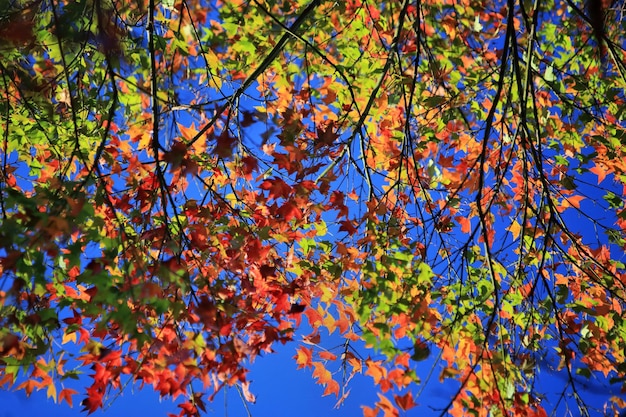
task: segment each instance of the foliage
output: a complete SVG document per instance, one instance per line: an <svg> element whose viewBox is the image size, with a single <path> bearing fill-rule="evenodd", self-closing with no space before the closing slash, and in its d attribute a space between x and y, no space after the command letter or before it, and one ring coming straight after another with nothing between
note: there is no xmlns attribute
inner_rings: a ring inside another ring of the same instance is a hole
<svg viewBox="0 0 626 417"><path fill-rule="evenodd" d="M181 415L196 416L223 386L238 385L252 402L246 375L250 362L277 343L299 342L295 360L342 402L352 375L369 375L382 394L373 404L364 404L364 415L394 416L419 404L420 366L430 366L441 381L456 381L449 401L437 411L454 415L545 415L564 406L545 398L541 383L547 372L564 376L562 403L583 415L593 412L581 391L586 383L625 384L625 335L626 161L624 11L619 1L602 5L606 25L600 30L595 9L593 26L579 0L513 1L455 1L195 0L3 0L0 4L1 174L0 386L32 391L46 387L49 396L72 405L78 393L64 384L69 377L88 380L81 404L91 414L130 382L151 387L163 396L182 397ZM332 332L346 341L342 352L326 351L323 339ZM611 398L609 410L624 405L618 398Z"/></svg>

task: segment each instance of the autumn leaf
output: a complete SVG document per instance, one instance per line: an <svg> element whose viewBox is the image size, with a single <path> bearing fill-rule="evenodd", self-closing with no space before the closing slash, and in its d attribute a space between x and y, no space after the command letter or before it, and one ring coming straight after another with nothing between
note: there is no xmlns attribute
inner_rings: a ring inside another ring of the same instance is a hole
<svg viewBox="0 0 626 417"><path fill-rule="evenodd" d="M339 397L340 387L338 383L334 380L330 380L327 384L325 389L323 393L323 396L325 396L333 394L338 397Z"/></svg>
<svg viewBox="0 0 626 417"><path fill-rule="evenodd" d="M52 399L56 404L57 400L57 392L56 387L54 383L50 383L47 388L46 392L46 396L48 399L52 398Z"/></svg>
<svg viewBox="0 0 626 417"><path fill-rule="evenodd" d="M317 383L326 386L323 394L324 396L332 394L339 395L340 388L338 383L332 379L332 374L326 369L322 363L318 362L313 362L314 371L313 372L313 378L317 379Z"/></svg>
<svg viewBox="0 0 626 417"><path fill-rule="evenodd" d="M294 219L299 220L303 218L303 214L300 208L295 204L293 202L287 201L278 208L277 213L283 217L287 221Z"/></svg>
<svg viewBox="0 0 626 417"><path fill-rule="evenodd" d="M320 351L319 354L320 359L333 361L337 359L337 355L333 354L332 352L326 351Z"/></svg>
<svg viewBox="0 0 626 417"><path fill-rule="evenodd" d="M67 402L67 404L71 407L73 407L73 401L72 397L78 394L78 392L72 389L67 388L63 388L59 393L58 398L59 404L63 401Z"/></svg>
<svg viewBox="0 0 626 417"><path fill-rule="evenodd" d="M380 408L373 408L366 406L362 406L363 412L363 416L366 417L374 417L378 416L380 410L378 409Z"/></svg>
<svg viewBox="0 0 626 417"><path fill-rule="evenodd" d="M269 180L265 180L260 186L260 189L265 190L269 190L269 198L273 199L284 198L288 198L292 192L292 188L288 185L280 178L274 178Z"/></svg>
<svg viewBox="0 0 626 417"><path fill-rule="evenodd" d="M302 346L297 349L295 359L299 369L311 367L313 366L312 357L313 354L312 349Z"/></svg>
<svg viewBox="0 0 626 417"><path fill-rule="evenodd" d="M513 220L508 228L512 235L513 239L517 239L520 235L522 228L520 224L517 221Z"/></svg>
<svg viewBox="0 0 626 417"><path fill-rule="evenodd" d="M414 401L413 395L409 392L401 396L399 395L394 395L394 399L396 403L402 410L406 411L417 406L417 405Z"/></svg>
<svg viewBox="0 0 626 417"><path fill-rule="evenodd" d="M383 412L384 417L398 417L399 413L396 407L390 402L388 398L380 394L378 394L379 401L376 404L378 408L380 408Z"/></svg>
<svg viewBox="0 0 626 417"><path fill-rule="evenodd" d="M351 235L355 234L357 231L352 221L348 220L345 220L341 222L340 223L339 231L344 231Z"/></svg>
<svg viewBox="0 0 626 417"><path fill-rule="evenodd" d="M597 181L598 185L602 182L603 182L606 177L607 173L607 170L600 165L597 164L588 170L593 173L596 174L598 178Z"/></svg>

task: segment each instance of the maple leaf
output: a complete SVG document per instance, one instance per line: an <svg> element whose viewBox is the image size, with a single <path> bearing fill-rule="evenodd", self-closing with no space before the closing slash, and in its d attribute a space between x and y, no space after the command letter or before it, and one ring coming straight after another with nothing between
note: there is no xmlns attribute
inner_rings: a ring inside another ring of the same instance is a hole
<svg viewBox="0 0 626 417"><path fill-rule="evenodd" d="M374 408L373 408L366 406L361 406L361 407L363 411L363 416L366 417L376 417L379 413L380 409L378 407Z"/></svg>
<svg viewBox="0 0 626 417"><path fill-rule="evenodd" d="M103 394L101 389L92 387L87 390L87 397L80 403L83 407L82 411L84 412L86 411L88 415L94 413L97 409L102 407L103 401Z"/></svg>
<svg viewBox="0 0 626 417"><path fill-rule="evenodd" d="M608 170L601 165L597 163L593 166L593 167L589 169L589 171L597 175L598 179L597 181L598 185L605 179L607 174Z"/></svg>
<svg viewBox="0 0 626 417"><path fill-rule="evenodd" d="M187 153L187 147L184 143L180 142L176 142L172 144L172 145L169 151L164 154L163 160L167 162L171 165L171 170L174 170L180 167Z"/></svg>
<svg viewBox="0 0 626 417"><path fill-rule="evenodd" d="M258 160L255 158L251 156L245 156L245 157L241 159L242 166L242 170L244 177L249 181L252 177L252 173L257 170L258 170Z"/></svg>
<svg viewBox="0 0 626 417"><path fill-rule="evenodd" d="M59 402L66 401L69 406L73 408L73 401L72 397L78 394L78 392L72 389L68 388L63 388L59 393L58 398Z"/></svg>
<svg viewBox="0 0 626 417"><path fill-rule="evenodd" d="M330 372L324 366L321 362L313 362L314 371L313 372L313 377L317 379L317 383L320 384L325 385L332 381L332 376Z"/></svg>
<svg viewBox="0 0 626 417"><path fill-rule="evenodd" d="M16 45L27 45L34 41L35 37L34 17L37 11L37 8L39 1L34 1L22 10L14 11L8 15L8 19L3 19L0 25L0 39L10 42Z"/></svg>
<svg viewBox="0 0 626 417"><path fill-rule="evenodd" d="M394 395L394 399L396 403L402 410L406 411L418 405L414 402L414 398L413 395L409 392L408 392L401 396L399 395Z"/></svg>
<svg viewBox="0 0 626 417"><path fill-rule="evenodd" d="M297 349L296 354L294 358L299 369L311 367L313 366L312 357L313 354L312 349L302 346Z"/></svg>
<svg viewBox="0 0 626 417"><path fill-rule="evenodd" d="M354 222L349 220L345 220L340 222L341 227L340 225L339 231L344 231L351 235L355 234L358 231L356 227L354 226Z"/></svg>
<svg viewBox="0 0 626 417"><path fill-rule="evenodd" d="M301 210L297 205L290 201L288 201L281 205L277 211L277 213L287 221L294 219L299 220L303 218L303 214Z"/></svg>
<svg viewBox="0 0 626 417"><path fill-rule="evenodd" d="M244 116L243 117L241 121L241 126L243 127L247 127L257 122L257 119L255 113L248 111L244 111L240 113Z"/></svg>
<svg viewBox="0 0 626 417"><path fill-rule="evenodd" d="M323 321L322 313L321 315L319 311L316 311L318 310L311 308L307 308L304 313L307 317L309 324L310 325L314 328L319 327Z"/></svg>
<svg viewBox="0 0 626 417"><path fill-rule="evenodd" d="M250 381L246 381L241 383L242 393L243 391L244 398L247 402L255 404L254 403L256 402L256 398L250 391L249 387L250 387Z"/></svg>
<svg viewBox="0 0 626 417"><path fill-rule="evenodd" d="M369 358L366 362L367 369L365 374L371 376L376 384L378 384L387 377L387 369L383 367L379 361L374 361Z"/></svg>
<svg viewBox="0 0 626 417"><path fill-rule="evenodd" d="M24 390L27 396L30 396L35 389L39 390L43 387L42 386L41 382L33 379L28 379L20 384L14 389L19 390Z"/></svg>
<svg viewBox="0 0 626 417"><path fill-rule="evenodd" d="M332 208L339 211L338 217L346 217L348 214L348 207L344 204L345 198L343 193L339 191L333 191L329 200Z"/></svg>
<svg viewBox="0 0 626 417"><path fill-rule="evenodd" d="M220 158L227 159L233 156L233 148L237 142L236 138L231 136L226 130L223 133L216 137L216 141L215 152Z"/></svg>
<svg viewBox="0 0 626 417"><path fill-rule="evenodd" d="M329 360L336 360L337 358L337 356L331 352L327 351L321 351L319 354L320 359Z"/></svg>
<svg viewBox="0 0 626 417"><path fill-rule="evenodd" d="M317 129L317 140L315 143L315 149L318 150L323 147L327 147L332 145L339 135L334 131L334 122L331 121L324 126Z"/></svg>
<svg viewBox="0 0 626 417"><path fill-rule="evenodd" d="M471 224L470 220L466 217L462 216L458 216L454 218L461 226L461 232L465 234L469 234L471 231Z"/></svg>
<svg viewBox="0 0 626 417"><path fill-rule="evenodd" d="M325 389L323 393L323 396L325 396L333 394L337 396L338 397L339 396L340 388L339 383L334 380L331 379L327 384Z"/></svg>
<svg viewBox="0 0 626 417"><path fill-rule="evenodd" d="M291 195L292 187L287 184L281 179L274 177L276 178L265 180L259 187L260 189L265 190L269 190L269 198L274 199L283 198L287 198Z"/></svg>
<svg viewBox="0 0 626 417"><path fill-rule="evenodd" d="M382 395L378 393L379 400L376 404L378 408L382 410L384 414L384 417L399 417L399 413L396 407L391 403L389 399Z"/></svg>

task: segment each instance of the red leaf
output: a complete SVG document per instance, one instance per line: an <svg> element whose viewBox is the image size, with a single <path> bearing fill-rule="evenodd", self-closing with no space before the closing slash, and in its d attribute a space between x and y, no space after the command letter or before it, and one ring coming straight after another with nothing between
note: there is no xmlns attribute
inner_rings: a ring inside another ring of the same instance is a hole
<svg viewBox="0 0 626 417"><path fill-rule="evenodd" d="M339 231L344 231L348 233L350 235L352 235L357 232L357 230L354 226L352 221L348 220L347 220L340 222L341 226L340 225Z"/></svg>
<svg viewBox="0 0 626 417"><path fill-rule="evenodd" d="M339 211L338 217L346 217L348 214L348 209L346 205L345 207L344 200L345 202L345 197L343 193L338 191L333 191L329 200L332 209L335 209Z"/></svg>
<svg viewBox="0 0 626 417"><path fill-rule="evenodd" d="M72 389L66 388L60 391L58 399L59 399L59 403L63 401L64 400L67 402L70 407L73 407L73 403L72 396L78 394L78 392Z"/></svg>
<svg viewBox="0 0 626 417"><path fill-rule="evenodd" d="M307 196L314 190L318 188L315 182L309 180L305 180L303 181L302 181L296 185L296 194L299 195L303 196Z"/></svg>
<svg viewBox="0 0 626 417"><path fill-rule="evenodd" d="M469 234L471 231L471 223L469 219L467 217L463 216L458 216L454 218L459 224L461 227L461 232L465 234Z"/></svg>
<svg viewBox="0 0 626 417"><path fill-rule="evenodd" d="M263 261L266 257L271 248L265 247L260 240L252 238L246 243L244 250L247 256L250 261Z"/></svg>
<svg viewBox="0 0 626 417"><path fill-rule="evenodd" d="M317 133L318 137L315 145L315 149L319 149L323 147L332 145L339 135L333 131L334 124L335 123L331 121L325 128L318 128Z"/></svg>
<svg viewBox="0 0 626 417"><path fill-rule="evenodd" d="M82 402L83 407L82 411L84 412L86 411L88 415L94 412L102 406L103 394L100 390L92 389L87 389L87 396Z"/></svg>
<svg viewBox="0 0 626 417"><path fill-rule="evenodd" d="M245 179L251 180L252 176L251 173L258 169L258 163L257 159L251 156L247 156L241 159L242 165L242 171Z"/></svg>
<svg viewBox="0 0 626 417"><path fill-rule="evenodd" d="M219 157L224 158L230 158L233 153L233 148L237 140L237 139L229 135L227 131L226 131L220 135L216 138L216 143L215 152Z"/></svg>
<svg viewBox="0 0 626 417"><path fill-rule="evenodd" d="M281 206L276 212L287 221L294 219L299 220L303 218L302 212L293 202L287 202Z"/></svg>
<svg viewBox="0 0 626 417"><path fill-rule="evenodd" d="M394 395L394 399L396 403L401 409L405 411L410 409L416 406L417 405L414 401L413 395L409 392L401 396L399 395Z"/></svg>
<svg viewBox="0 0 626 417"><path fill-rule="evenodd" d="M266 180L258 187L264 190L270 190L269 198L277 199L281 197L286 198L291 194L292 188L281 179L279 178L274 178L272 179Z"/></svg>

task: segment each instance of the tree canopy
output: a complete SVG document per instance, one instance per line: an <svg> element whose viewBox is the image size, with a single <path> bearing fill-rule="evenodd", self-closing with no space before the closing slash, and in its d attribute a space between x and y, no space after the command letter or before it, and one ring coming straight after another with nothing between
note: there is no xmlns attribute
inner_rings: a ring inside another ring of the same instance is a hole
<svg viewBox="0 0 626 417"><path fill-rule="evenodd" d="M295 367L311 369L324 394L345 398L352 375L369 375L381 394L363 407L364 416L394 416L419 405L423 385L448 380L454 388L437 414L485 416L616 413L626 402L613 395L601 411L584 399L587 384L626 390L626 233L626 98L626 6L621 2L566 0L411 0L379 2L372 0L0 0L0 388L31 391L45 388L49 396L92 412L131 382L180 401L181 416L199 416L218 390L237 384L250 402L255 389L246 378L250 362L279 343L294 343ZM543 382L551 373L562 376L562 396L548 399ZM340 350L328 350L324 340L331 333L345 341ZM84 393L64 386L68 377L85 380ZM420 380L416 369L431 366L432 380Z"/></svg>

